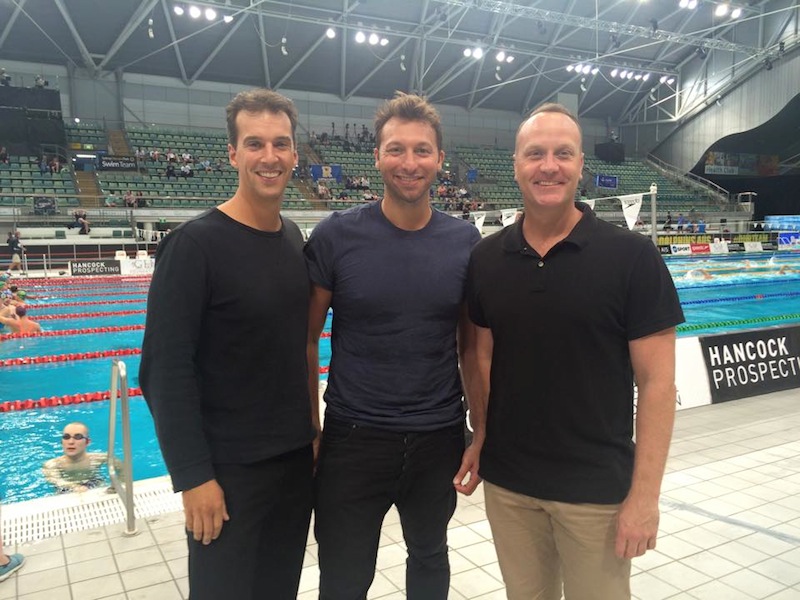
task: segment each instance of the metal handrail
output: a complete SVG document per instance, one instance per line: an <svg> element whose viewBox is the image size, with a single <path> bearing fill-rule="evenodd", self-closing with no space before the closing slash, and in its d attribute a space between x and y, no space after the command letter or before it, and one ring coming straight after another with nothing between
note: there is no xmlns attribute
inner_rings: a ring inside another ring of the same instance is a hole
<svg viewBox="0 0 800 600"><path fill-rule="evenodd" d="M133 495L132 459L131 444L129 400L127 370L124 362L115 357L112 361L109 413L108 469L111 482L124 504L126 513L126 528L122 535L133 536L139 533L136 528ZM116 432L116 412L118 388L120 393L123 439L122 479L119 476L114 452Z"/></svg>

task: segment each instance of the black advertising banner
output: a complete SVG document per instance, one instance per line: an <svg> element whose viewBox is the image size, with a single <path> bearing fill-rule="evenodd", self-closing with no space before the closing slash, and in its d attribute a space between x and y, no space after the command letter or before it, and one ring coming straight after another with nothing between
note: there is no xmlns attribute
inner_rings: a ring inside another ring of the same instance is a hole
<svg viewBox="0 0 800 600"><path fill-rule="evenodd" d="M800 325L790 327L774 328L711 336L703 336L699 338L708 374L712 403L717 403L800 387Z"/></svg>
<svg viewBox="0 0 800 600"><path fill-rule="evenodd" d="M731 252L744 252L745 250L744 243L742 242L728 242L728 251Z"/></svg>
<svg viewBox="0 0 800 600"><path fill-rule="evenodd" d="M76 261L70 261L70 265L71 275L117 275L121 274L121 266L119 261L115 260L78 260Z"/></svg>
<svg viewBox="0 0 800 600"><path fill-rule="evenodd" d="M669 245L664 245L660 244L658 247L661 254L664 255L669 255L672 253L671 250L671 246Z"/></svg>

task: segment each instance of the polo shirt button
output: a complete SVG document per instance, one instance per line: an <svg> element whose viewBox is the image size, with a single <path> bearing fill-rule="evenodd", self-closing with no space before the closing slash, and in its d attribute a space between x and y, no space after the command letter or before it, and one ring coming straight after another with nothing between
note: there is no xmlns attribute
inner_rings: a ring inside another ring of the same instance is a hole
<svg viewBox="0 0 800 600"><path fill-rule="evenodd" d="M544 261L541 261L541 259L538 263L538 267L540 267L540 268L544 266L545 265Z"/></svg>

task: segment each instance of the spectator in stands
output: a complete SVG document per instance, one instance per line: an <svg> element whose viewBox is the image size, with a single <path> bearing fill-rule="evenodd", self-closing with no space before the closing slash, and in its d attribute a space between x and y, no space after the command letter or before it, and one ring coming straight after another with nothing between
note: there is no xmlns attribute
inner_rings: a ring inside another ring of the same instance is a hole
<svg viewBox="0 0 800 600"><path fill-rule="evenodd" d="M136 204L134 196L131 190L127 190L123 197L125 206L129 208L135 208Z"/></svg>
<svg viewBox="0 0 800 600"><path fill-rule="evenodd" d="M107 207L116 207L117 205L117 199L116 197L113 193L108 195L107 196L104 201L104 205Z"/></svg>
<svg viewBox="0 0 800 600"><path fill-rule="evenodd" d="M42 156L39 162L39 168L40 174L44 175L45 174L49 172L49 165L46 157Z"/></svg>
<svg viewBox="0 0 800 600"><path fill-rule="evenodd" d="M217 172L223 172L223 171L225 167L225 163L222 158L219 158L216 163L214 169Z"/></svg>
<svg viewBox="0 0 800 600"><path fill-rule="evenodd" d="M165 170L165 175L168 180L172 177L174 177L177 181L178 177L176 173L175 166L172 162L168 162L168 163Z"/></svg>
<svg viewBox="0 0 800 600"><path fill-rule="evenodd" d="M1 146L3 147L0 147L0 163L5 164L9 164L9 159L8 152L5 146Z"/></svg>
<svg viewBox="0 0 800 600"><path fill-rule="evenodd" d="M148 206L148 201L143 195L143 191L139 190L136 195L135 202L135 206L139 208L143 208Z"/></svg>
<svg viewBox="0 0 800 600"><path fill-rule="evenodd" d="M87 234L91 231L90 226L90 222L87 218L87 212L82 209L77 209L72 213L75 220L68 228L77 227L80 229L79 234Z"/></svg>
<svg viewBox="0 0 800 600"><path fill-rule="evenodd" d="M180 168L180 173L182 177L187 178L193 177L194 173L193 172L192 164L187 162L183 164Z"/></svg>
<svg viewBox="0 0 800 600"><path fill-rule="evenodd" d="M348 201L349 197L348 193L346 189L342 189L338 195L337 198L342 201Z"/></svg>
<svg viewBox="0 0 800 600"><path fill-rule="evenodd" d="M668 210L667 215L663 227L664 231L668 231L672 230L672 217L670 212Z"/></svg>
<svg viewBox="0 0 800 600"><path fill-rule="evenodd" d="M25 305L15 305L13 316L0 316L0 322L7 327L13 333L36 333L41 331L41 326L36 322L27 317L27 309Z"/></svg>
<svg viewBox="0 0 800 600"><path fill-rule="evenodd" d="M205 172L210 172L213 170L212 168L210 159L206 158L201 160L200 160L198 164L201 169Z"/></svg>
<svg viewBox="0 0 800 600"><path fill-rule="evenodd" d="M58 156L53 156L49 162L48 166L50 174L58 174L60 171L60 162Z"/></svg>
<svg viewBox="0 0 800 600"><path fill-rule="evenodd" d="M309 141L309 143L312 149L316 146L317 140L318 142L316 133L312 130L310 134Z"/></svg>
<svg viewBox="0 0 800 600"><path fill-rule="evenodd" d="M166 158L168 162L173 163L177 162L177 157L175 153L170 149L172 148L168 148L166 152Z"/></svg>
<svg viewBox="0 0 800 600"><path fill-rule="evenodd" d="M159 162L161 154L159 149L155 148L154 149L150 151L150 160L153 162Z"/></svg>
<svg viewBox="0 0 800 600"><path fill-rule="evenodd" d="M706 225L705 221L702 218L698 220L697 227L697 233L701 234L705 234L706 232Z"/></svg>
<svg viewBox="0 0 800 600"><path fill-rule="evenodd" d="M677 226L676 228L678 232L683 232L684 229L687 222L687 219L682 215L684 214L680 213L679 214L677 221Z"/></svg>
<svg viewBox="0 0 800 600"><path fill-rule="evenodd" d="M186 151L184 151L181 156L182 160L184 164L189 163L194 163L193 158L190 152Z"/></svg>

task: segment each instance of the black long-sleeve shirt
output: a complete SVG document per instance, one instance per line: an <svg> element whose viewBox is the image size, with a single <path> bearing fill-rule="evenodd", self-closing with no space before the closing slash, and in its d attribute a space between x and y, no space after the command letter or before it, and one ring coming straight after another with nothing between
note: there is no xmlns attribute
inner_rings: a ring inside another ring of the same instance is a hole
<svg viewBox="0 0 800 600"><path fill-rule="evenodd" d="M161 242L156 257L156 267L150 289L139 381L153 416L162 452L176 490L188 490L214 478L214 463L246 464L276 456L308 445L313 438L307 384L306 344L309 285L302 251L303 237L295 224L285 219L280 233L261 232L239 223L215 208L181 225Z"/></svg>

